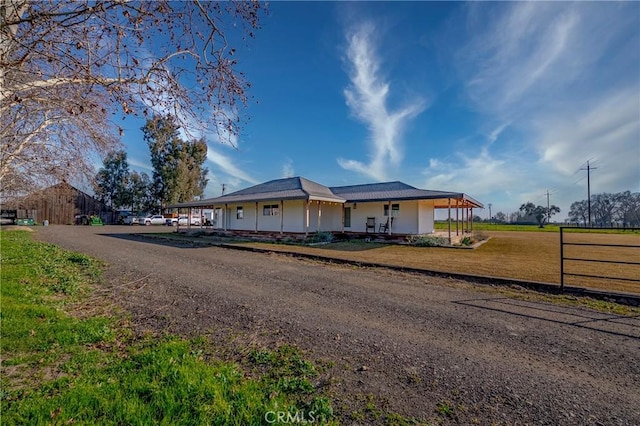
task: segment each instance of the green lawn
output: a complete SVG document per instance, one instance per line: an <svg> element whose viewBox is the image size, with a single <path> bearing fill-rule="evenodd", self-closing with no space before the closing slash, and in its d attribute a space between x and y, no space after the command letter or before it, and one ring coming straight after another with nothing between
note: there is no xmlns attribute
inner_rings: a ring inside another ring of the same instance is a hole
<svg viewBox="0 0 640 426"><path fill-rule="evenodd" d="M519 231L542 232L559 232L559 225L545 225L543 229L536 225L526 225L504 224L494 224L482 222L473 222L473 230L482 231ZM442 231L448 229L448 221L435 221L435 229ZM455 221L452 221L452 229L455 230ZM460 224L460 228L465 227L465 224Z"/></svg>
<svg viewBox="0 0 640 426"><path fill-rule="evenodd" d="M559 232L561 226L555 224L545 225L542 229L537 225L504 224L480 222L473 222L473 231L515 231L538 232ZM640 231L636 230L602 229L575 228L567 227L565 231L582 233L587 232L593 232L603 234L629 234L627 233L639 234ZM448 221L435 221L435 229L441 231L446 231L448 228ZM455 230L455 221L452 221L452 230ZM460 229L465 228L465 224L460 224Z"/></svg>
<svg viewBox="0 0 640 426"><path fill-rule="evenodd" d="M311 380L318 375L318 367L304 360L296 348L284 345L274 349L256 348L248 352L242 363L250 372L233 363L224 362L210 355L214 350L211 342L203 338L187 340L174 336L160 338L135 336L122 316L88 313L78 307L100 305L100 300L92 292L102 267L99 262L81 254L68 252L52 245L35 242L26 231L2 231L0 235L2 297L0 303L2 370L0 405L3 425L24 424L182 424L187 425L210 424L229 425L264 424L267 413L284 412L317 420L334 421L330 401L314 388Z"/></svg>

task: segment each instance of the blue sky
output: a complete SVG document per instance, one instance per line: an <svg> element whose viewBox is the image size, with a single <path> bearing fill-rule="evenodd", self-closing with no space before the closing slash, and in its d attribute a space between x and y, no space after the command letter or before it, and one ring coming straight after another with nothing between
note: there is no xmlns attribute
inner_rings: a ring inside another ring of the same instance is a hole
<svg viewBox="0 0 640 426"><path fill-rule="evenodd" d="M240 68L252 84L252 101L245 113L250 117L232 148L209 138L207 197L220 195L223 182L229 192L269 180L299 175L329 186L399 180L423 189L462 191L492 207L492 212L512 213L525 201L546 205L546 191L551 192L551 202L563 208L558 218L565 218L571 202L586 199L586 172L578 170L589 160L597 169L591 173L591 192L640 191L640 2L499 2L272 2L255 39L239 47ZM128 119L124 139L132 168L149 173L149 155L137 122Z"/></svg>

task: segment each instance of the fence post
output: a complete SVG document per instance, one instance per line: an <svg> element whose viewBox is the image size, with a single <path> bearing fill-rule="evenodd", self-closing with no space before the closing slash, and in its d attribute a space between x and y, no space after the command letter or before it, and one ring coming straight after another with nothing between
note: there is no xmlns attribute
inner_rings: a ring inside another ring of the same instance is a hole
<svg viewBox="0 0 640 426"><path fill-rule="evenodd" d="M561 225L560 230L560 278L561 292L565 291L564 290L564 254L563 233L563 228Z"/></svg>

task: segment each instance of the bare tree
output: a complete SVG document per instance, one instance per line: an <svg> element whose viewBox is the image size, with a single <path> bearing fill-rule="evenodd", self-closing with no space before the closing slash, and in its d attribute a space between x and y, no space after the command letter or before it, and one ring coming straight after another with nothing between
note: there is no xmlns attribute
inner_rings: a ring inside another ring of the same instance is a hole
<svg viewBox="0 0 640 426"><path fill-rule="evenodd" d="M259 2L234 1L221 3L204 1L173 2L166 0L135 2L117 0L97 2L86 0L70 2L54 0L0 0L0 141L0 186L5 194L48 183L52 180L64 180L93 175L92 155L117 149L120 129L112 122L119 115L151 116L153 112L176 116L183 129L195 132L217 130L222 139L230 143L240 129L242 107L246 106L248 83L236 67L235 50L227 40L236 28L243 39L254 36L263 7Z"/></svg>
<svg viewBox="0 0 640 426"><path fill-rule="evenodd" d="M586 228L588 221L588 211L587 200L583 200L581 201L577 201L572 203L570 207L569 215L569 219L573 222L578 223L582 223Z"/></svg>

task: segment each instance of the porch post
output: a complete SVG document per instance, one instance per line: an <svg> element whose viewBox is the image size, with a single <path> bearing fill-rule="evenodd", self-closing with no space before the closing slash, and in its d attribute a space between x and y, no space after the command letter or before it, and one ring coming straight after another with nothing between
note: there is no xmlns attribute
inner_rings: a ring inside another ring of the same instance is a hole
<svg viewBox="0 0 640 426"><path fill-rule="evenodd" d="M344 233L345 221L345 206L343 202L341 205L341 232Z"/></svg>
<svg viewBox="0 0 640 426"><path fill-rule="evenodd" d="M224 230L227 231L228 229L228 217L227 213L228 211L228 207L227 203L225 203L225 207L223 212L223 216L224 222L223 220L224 226Z"/></svg>
<svg viewBox="0 0 640 426"><path fill-rule="evenodd" d="M460 235L459 234L459 201L460 200L456 199L456 236Z"/></svg>
<svg viewBox="0 0 640 426"><path fill-rule="evenodd" d="M321 207L322 203L321 201L318 201L318 216L317 231L321 231L321 221L322 211Z"/></svg>
<svg viewBox="0 0 640 426"><path fill-rule="evenodd" d="M466 207L467 220L466 224L466 228L467 234L469 231L469 226L470 220L469 213L469 209L470 208Z"/></svg>
<svg viewBox="0 0 640 426"><path fill-rule="evenodd" d="M280 214L281 218L280 223L280 233L282 236L283 232L283 227L284 215L283 204L283 200L281 200L280 203Z"/></svg>
<svg viewBox="0 0 640 426"><path fill-rule="evenodd" d="M464 209L465 216L464 223L464 233L466 234L468 231L468 207L465 206Z"/></svg>
<svg viewBox="0 0 640 426"><path fill-rule="evenodd" d="M473 230L473 207L471 207L470 210L471 221L470 228L471 233Z"/></svg>
<svg viewBox="0 0 640 426"><path fill-rule="evenodd" d="M255 231L257 234L258 230L258 202L255 202Z"/></svg>
<svg viewBox="0 0 640 426"><path fill-rule="evenodd" d="M448 236L449 244L451 244L451 198L448 198ZM457 215L457 206L456 208L456 217ZM456 225L457 227L457 223L456 221Z"/></svg>
<svg viewBox="0 0 640 426"><path fill-rule="evenodd" d="M307 198L305 201L305 236L308 236L309 224L309 201Z"/></svg>
<svg viewBox="0 0 640 426"><path fill-rule="evenodd" d="M388 235L391 235L392 217L392 202L390 201L388 201L388 210L389 214L388 219L388 223L389 225L387 231Z"/></svg>

